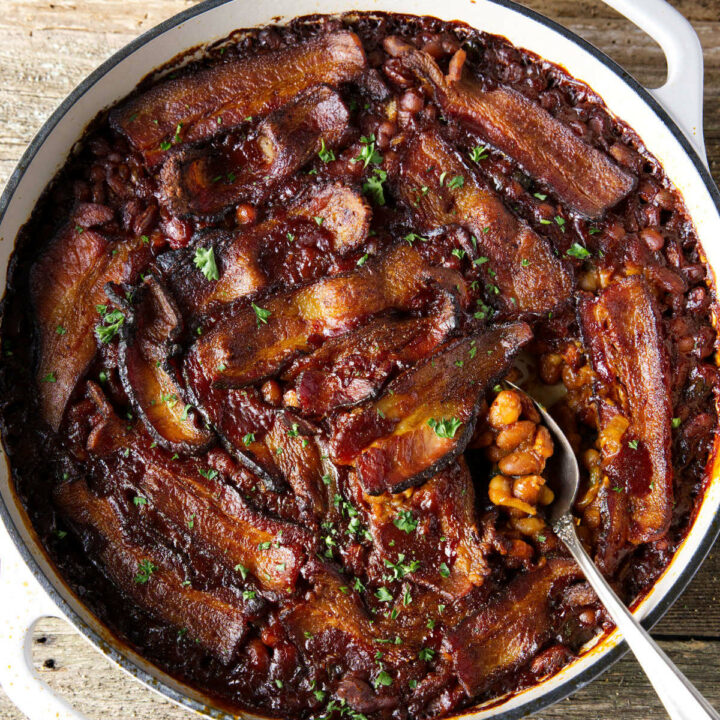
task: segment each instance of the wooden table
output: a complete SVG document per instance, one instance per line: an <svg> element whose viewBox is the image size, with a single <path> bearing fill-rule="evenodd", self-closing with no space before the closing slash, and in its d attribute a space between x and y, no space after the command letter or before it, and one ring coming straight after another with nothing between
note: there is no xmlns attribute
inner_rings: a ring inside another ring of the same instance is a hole
<svg viewBox="0 0 720 720"><path fill-rule="evenodd" d="M0 25L0 186L5 182L28 142L63 97L105 58L144 31L168 17L196 3L191 0L1 0ZM89 717L116 720L180 720L194 716L127 678L61 620L42 620L36 627L33 646L34 663L47 682ZM715 706L720 708L720 546L716 547L691 585L653 633L670 656ZM555 18L609 54L647 86L659 86L665 77L665 60L657 44L598 0L525 0L524 4ZM665 717L662 707L632 657L626 657L592 685L537 716L532 720L572 720L578 718L598 720L647 720ZM706 62L705 129L710 164L716 181L720 180L720 0L671 0L690 19L702 40ZM23 718L0 689L0 720L19 720Z"/></svg>

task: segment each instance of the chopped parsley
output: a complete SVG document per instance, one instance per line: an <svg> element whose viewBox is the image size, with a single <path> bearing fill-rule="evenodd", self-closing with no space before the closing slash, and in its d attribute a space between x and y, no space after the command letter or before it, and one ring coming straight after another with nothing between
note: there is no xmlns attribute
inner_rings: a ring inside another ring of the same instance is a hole
<svg viewBox="0 0 720 720"><path fill-rule="evenodd" d="M576 242L567 250L566 254L571 257L582 260L589 258L591 254L586 248Z"/></svg>
<svg viewBox="0 0 720 720"><path fill-rule="evenodd" d="M353 162L363 162L363 169L367 168L369 164L378 165L382 162L383 158L377 150L375 146L376 139L374 134L371 134L366 137L364 136L360 138L360 142L363 146L358 156L350 161Z"/></svg>
<svg viewBox="0 0 720 720"><path fill-rule="evenodd" d="M124 322L125 318L122 312L118 310L108 311L107 306L103 305L99 305L95 307L103 317L101 322L95 328L97 338L101 343L106 344L110 342L113 337L117 334Z"/></svg>
<svg viewBox="0 0 720 720"><path fill-rule="evenodd" d="M681 424L681 419L678 417L673 417L671 423L673 429L677 429Z"/></svg>
<svg viewBox="0 0 720 720"><path fill-rule="evenodd" d="M387 179L387 172L379 168L375 168L373 175L369 177L362 187L363 193L369 195L376 204L380 206L385 206L385 200L383 184Z"/></svg>
<svg viewBox="0 0 720 720"><path fill-rule="evenodd" d="M628 442L628 446L634 450L638 448L638 440L633 440Z"/></svg>
<svg viewBox="0 0 720 720"><path fill-rule="evenodd" d="M393 602L393 597L387 588L383 586L378 589L375 593L375 596L382 602Z"/></svg>
<svg viewBox="0 0 720 720"><path fill-rule="evenodd" d="M53 383L57 382L57 379L54 373L55 372L48 372L42 379L41 377L41 382L48 382Z"/></svg>
<svg viewBox="0 0 720 720"><path fill-rule="evenodd" d="M420 235L411 232L406 235L403 239L411 246L415 241L428 242L428 238L425 238Z"/></svg>
<svg viewBox="0 0 720 720"><path fill-rule="evenodd" d="M203 477L209 480L214 479L218 475L218 471L214 469L209 469L197 468L199 474Z"/></svg>
<svg viewBox="0 0 720 720"><path fill-rule="evenodd" d="M474 146L469 153L470 159L474 162L478 162L488 157L487 146Z"/></svg>
<svg viewBox="0 0 720 720"><path fill-rule="evenodd" d="M447 187L451 189L458 189L464 186L465 180L463 176L459 175L453 177L453 178L447 182Z"/></svg>
<svg viewBox="0 0 720 720"><path fill-rule="evenodd" d="M219 280L219 273L215 259L213 247L202 248L204 247L198 247L195 252L194 259L194 264L203 274L207 280Z"/></svg>
<svg viewBox="0 0 720 720"><path fill-rule="evenodd" d="M456 418L444 418L439 421L433 418L429 419L427 424L433 429L438 437L448 439L452 439L455 435L457 431L461 426L462 422Z"/></svg>
<svg viewBox="0 0 720 720"><path fill-rule="evenodd" d="M444 578L445 578L449 577L450 573L450 571L446 563L444 563L444 562L440 564L439 569L440 575Z"/></svg>
<svg viewBox="0 0 720 720"><path fill-rule="evenodd" d="M250 445L251 443L255 442L255 434L253 433L247 433L242 439L243 442L246 447Z"/></svg>
<svg viewBox="0 0 720 720"><path fill-rule="evenodd" d="M373 681L373 683L376 688L380 686L387 686L391 685L393 681L392 678L386 670L382 670L376 677Z"/></svg>
<svg viewBox="0 0 720 720"><path fill-rule="evenodd" d="M141 496L135 496L133 499L134 505L139 506L146 505L148 501L145 497Z"/></svg>
<svg viewBox="0 0 720 720"><path fill-rule="evenodd" d="M270 310L264 309L260 307L253 302L251 305L256 315L256 319L258 327L262 324L267 324L269 318L272 313Z"/></svg>
<svg viewBox="0 0 720 720"><path fill-rule="evenodd" d="M400 510L393 522L397 528L409 534L413 532L418 527L418 521L414 519L412 512L408 510Z"/></svg>
<svg viewBox="0 0 720 720"><path fill-rule="evenodd" d="M326 147L325 142L323 138L321 138L321 146L318 152L318 156L322 162L327 163L334 161L336 157L332 149Z"/></svg>
<svg viewBox="0 0 720 720"><path fill-rule="evenodd" d="M422 648L418 654L419 660L427 662L432 661L435 655L435 651L430 648Z"/></svg>
<svg viewBox="0 0 720 720"><path fill-rule="evenodd" d="M356 264L358 267L362 267L365 263L369 257L369 253L365 253L361 258L359 258Z"/></svg>
<svg viewBox="0 0 720 720"><path fill-rule="evenodd" d="M241 564L238 564L233 567L236 572L240 572L241 576L244 581L246 579L249 572L248 568Z"/></svg>
<svg viewBox="0 0 720 720"><path fill-rule="evenodd" d="M134 579L135 583L140 584L144 584L148 582L151 576L158 568L150 559L144 559L139 564L137 573Z"/></svg>

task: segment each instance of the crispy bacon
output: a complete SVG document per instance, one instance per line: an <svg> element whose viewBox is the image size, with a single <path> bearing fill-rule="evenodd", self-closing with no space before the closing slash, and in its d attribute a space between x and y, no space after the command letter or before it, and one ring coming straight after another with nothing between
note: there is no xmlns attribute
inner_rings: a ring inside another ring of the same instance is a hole
<svg viewBox="0 0 720 720"><path fill-rule="evenodd" d="M447 280L449 271L430 267L416 251L406 245L397 245L380 257L347 274L325 278L310 285L277 293L264 300L258 298L254 307L245 307L224 317L198 339L185 359L185 375L198 396L202 396L207 385L241 387L258 381L280 370L297 355L311 350L324 338L347 331L374 315L393 309L409 310L432 279ZM459 275L452 279L453 285L463 283Z"/></svg>
<svg viewBox="0 0 720 720"><path fill-rule="evenodd" d="M627 494L627 503L613 502L617 512L629 512L629 522L613 522L615 528L627 526L627 540L634 544L656 540L666 533L671 519L673 503L673 479L670 430L672 417L669 366L657 304L644 279L637 275L614 282L595 300L587 298L580 303L579 314L584 339L596 377L596 392L600 422L600 440L603 451L603 469L610 479L611 488ZM626 428L618 442L604 442L603 437L616 430Z"/></svg>
<svg viewBox="0 0 720 720"><path fill-rule="evenodd" d="M115 585L133 601L154 615L181 628L186 628L189 634L223 662L230 662L246 634L248 610L241 600L232 601L213 592L198 590L186 584L178 569L154 548L152 552L132 541L123 526L122 513L111 497L103 498L93 495L83 480L61 485L55 492L57 505L68 520L81 529L90 529L102 539L99 557L103 568Z"/></svg>
<svg viewBox="0 0 720 720"><path fill-rule="evenodd" d="M119 359L119 369L124 388L136 411L151 435L161 446L173 452L198 454L207 450L213 440L213 433L200 425L197 411L184 401L182 389L178 383L170 358L182 330L182 318L173 300L154 276L148 276L135 294L132 317L122 326Z"/></svg>
<svg viewBox="0 0 720 720"><path fill-rule="evenodd" d="M409 561L420 560L419 568L412 574L413 581L433 589L452 600L466 596L474 587L481 586L489 572L486 557L492 547L479 536L476 520L474 486L465 460L461 456L457 461L406 496L402 494L380 503L376 497L371 503L362 498L362 489L357 488L368 519L368 526L373 538L374 551L382 562L386 560L394 561L400 552ZM446 577L442 573L443 562L449 569ZM351 472L350 479L357 484L357 475Z"/></svg>
<svg viewBox="0 0 720 720"><path fill-rule="evenodd" d="M138 239L114 243L98 232L70 224L61 230L31 269L30 280L31 297L35 309L39 342L39 356L36 377L38 383L40 406L43 417L54 431L59 429L70 396L95 355L97 347L94 328L100 321L96 306L107 303L105 284L131 281L149 258L149 249Z"/></svg>
<svg viewBox="0 0 720 720"><path fill-rule="evenodd" d="M152 506L181 526L186 526L189 518L193 518L193 538L230 570L242 566L255 577L259 586L267 591L285 593L294 588L307 551L312 545L312 536L300 527L268 517L249 508L236 490L206 468L204 477L196 468L194 473L185 466L170 465L160 453L142 450L145 471L136 480L138 492L147 498Z"/></svg>
<svg viewBox="0 0 720 720"><path fill-rule="evenodd" d="M305 573L312 587L303 599L292 605L282 616L283 625L298 648L308 655L322 658L325 663L336 662L346 667L367 667L381 646L388 661L407 659L408 649L394 644L374 644L378 632L356 592L347 588L347 581L329 564L314 560L308 563Z"/></svg>
<svg viewBox="0 0 720 720"><path fill-rule="evenodd" d="M180 78L166 80L121 106L110 114L110 124L129 139L137 149L156 159L163 156L162 141L179 136L185 142L201 140L242 122L249 117L261 116L277 109L306 89L319 84L336 85L355 79L366 68L366 57L360 41L354 33L341 31L309 39L304 43L221 64Z"/></svg>
<svg viewBox="0 0 720 720"><path fill-rule="evenodd" d="M513 580L500 596L476 615L468 618L448 634L447 640L458 677L469 696L476 696L488 689L505 674L517 669L533 657L545 642L554 636L563 618L552 610L552 600L571 582L580 576L580 571L573 561L562 558L549 559L546 564Z"/></svg>
<svg viewBox="0 0 720 720"><path fill-rule="evenodd" d="M564 124L516 90L502 86L489 91L467 73L459 80L445 76L430 55L392 37L384 43L388 52L400 58L403 67L413 72L431 92L445 114L460 120L479 132L486 140L516 161L557 195L560 200L582 215L596 220L628 195L635 187L636 179L620 168L606 155L584 142Z"/></svg>
<svg viewBox="0 0 720 720"><path fill-rule="evenodd" d="M388 491L395 493L421 483L447 466L463 451L472 435L480 400L485 390L506 372L519 349L531 339L532 331L526 323L495 326L483 334L469 336L448 345L419 365L396 378L378 399L340 416L333 423L329 449L336 463L355 466L364 491L373 496Z"/></svg>
<svg viewBox="0 0 720 720"><path fill-rule="evenodd" d="M308 416L323 417L337 408L351 406L375 397L392 372L398 368L403 368L428 356L457 326L457 302L450 293L442 293L440 307L427 317L415 318L382 317L373 320L353 333L329 340L314 352L295 361L282 378L291 384L286 394L286 403Z"/></svg>
<svg viewBox="0 0 720 720"><path fill-rule="evenodd" d="M307 508L316 518L321 518L326 510L325 495L322 491L322 479L323 472L319 449L314 438L308 436L307 431L300 422L294 422L295 418L289 413L279 412L265 437L264 442L280 472L293 490L302 508Z"/></svg>
<svg viewBox="0 0 720 720"><path fill-rule="evenodd" d="M292 248L295 242L304 245L314 244L321 252L341 255L360 246L366 240L371 214L368 203L355 190L340 184L334 183L318 188L313 187L288 208L283 208L257 225L231 234L220 231L210 232L197 240L202 247L213 246L220 276L218 281L207 280L193 264L194 251L183 251L165 260L167 282L182 305L192 314L199 314L220 303L228 303L272 286L276 281L263 260L268 256L286 255L282 250ZM315 218L323 218L320 225Z"/></svg>
<svg viewBox="0 0 720 720"><path fill-rule="evenodd" d="M419 133L410 141L402 162L396 165L394 182L396 193L413 212L422 232L458 222L467 227L476 239L478 254L489 259L482 267L485 273L497 273L493 278L488 277L488 284L496 285L502 293L496 299L510 316L526 313L545 314L568 300L572 287L572 278L566 265L556 257L550 244L538 235L524 222L510 212L494 192L471 172L458 155L435 131Z"/></svg>
<svg viewBox="0 0 720 720"><path fill-rule="evenodd" d="M322 148L335 148L348 128L349 113L338 93L324 85L304 92L264 120L250 139L239 140L232 134L218 147L184 148L168 156L160 173L161 191L164 203L172 213L178 216L200 216L217 219L238 202L261 203L278 184L291 175Z"/></svg>

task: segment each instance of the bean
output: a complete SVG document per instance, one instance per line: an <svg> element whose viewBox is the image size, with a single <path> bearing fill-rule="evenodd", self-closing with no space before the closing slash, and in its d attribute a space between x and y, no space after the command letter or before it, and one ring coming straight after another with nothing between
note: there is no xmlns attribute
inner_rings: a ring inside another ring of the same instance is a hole
<svg viewBox="0 0 720 720"><path fill-rule="evenodd" d="M540 491L546 481L540 475L528 475L517 479L513 483L512 492L515 497L532 505L537 505L540 495Z"/></svg>
<svg viewBox="0 0 720 720"><path fill-rule="evenodd" d="M663 247L665 243L664 237L656 230L652 228L646 228L640 231L640 236L647 245L650 250L654 252L660 251Z"/></svg>
<svg viewBox="0 0 720 720"><path fill-rule="evenodd" d="M498 465L501 472L507 475L526 475L539 473L543 468L543 464L539 458L533 453L525 451L515 451L499 460Z"/></svg>
<svg viewBox="0 0 720 720"><path fill-rule="evenodd" d="M555 385L560 381L561 377L563 358L560 354L554 353L546 353L541 356L540 361L539 373L543 382L549 385Z"/></svg>
<svg viewBox="0 0 720 720"><path fill-rule="evenodd" d="M240 225L245 225L253 223L255 221L257 213L255 209L252 205L246 203L242 203L237 206L235 214L237 223Z"/></svg>
<svg viewBox="0 0 720 720"><path fill-rule="evenodd" d="M498 448L509 451L514 450L523 443L530 440L534 435L536 427L535 423L528 421L517 421L502 429L495 438L495 442Z"/></svg>
<svg viewBox="0 0 720 720"><path fill-rule="evenodd" d="M489 421L491 426L498 428L509 425L515 422L519 419L522 409L522 405L519 397L517 393L510 391L503 390L497 395L490 408L489 415Z"/></svg>
<svg viewBox="0 0 720 720"><path fill-rule="evenodd" d="M405 92L400 99L400 107L405 110L406 110L412 114L415 114L423 108L424 104L424 99L420 92L414 88Z"/></svg>

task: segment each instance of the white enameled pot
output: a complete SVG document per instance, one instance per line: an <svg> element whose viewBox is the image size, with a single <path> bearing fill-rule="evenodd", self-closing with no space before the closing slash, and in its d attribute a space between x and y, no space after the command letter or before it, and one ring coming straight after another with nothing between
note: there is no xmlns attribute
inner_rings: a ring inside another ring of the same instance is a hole
<svg viewBox="0 0 720 720"><path fill-rule="evenodd" d="M149 72L185 50L226 36L232 29L259 26L300 15L355 10L403 12L464 21L474 27L507 37L510 41L564 67L599 93L612 111L634 128L683 195L714 273L720 268L720 195L707 170L702 133L703 63L699 40L687 21L663 0L605 0L656 39L666 53L669 71L667 85L649 93L611 60L566 29L529 10L506 0L331 0L207 0L152 29L110 58L70 94L39 132L20 161L0 201L0 284L4 287L7 264L19 228L26 222L42 190L65 161L68 152L98 111L125 96ZM159 693L194 710L215 717L230 717L205 697L164 674L115 639L85 608L54 571L13 492L5 462L0 465L0 607L0 683L10 698L31 720L82 720L82 716L51 691L31 667L30 646L31 628L40 617L55 616L67 619L93 644L117 664ZM675 600L697 570L720 530L720 473L716 464L705 497L689 534L661 579L637 607L636 614L648 624L656 622ZM559 700L592 680L622 654L624 647L615 632L594 645L575 662L550 679L505 701L464 712L476 720L491 718L516 719Z"/></svg>

